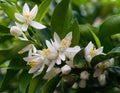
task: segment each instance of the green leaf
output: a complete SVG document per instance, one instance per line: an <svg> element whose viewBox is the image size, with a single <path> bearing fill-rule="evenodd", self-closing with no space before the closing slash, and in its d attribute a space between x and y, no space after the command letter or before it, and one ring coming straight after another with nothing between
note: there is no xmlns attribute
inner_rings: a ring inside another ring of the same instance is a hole
<svg viewBox="0 0 120 93"><path fill-rule="evenodd" d="M51 29L53 35L54 32L58 32L56 33L62 38L69 32L68 29L70 25L71 21L71 16L72 18L71 11L69 4L70 0L62 0L56 7L53 13L51 21L51 27L52 31Z"/></svg>
<svg viewBox="0 0 120 93"><path fill-rule="evenodd" d="M73 47L74 45L78 45L79 44L80 36L79 24L78 24L77 20L75 20L71 28L73 38L72 39L72 43Z"/></svg>
<svg viewBox="0 0 120 93"><path fill-rule="evenodd" d="M40 22L41 22L41 21L49 9L50 5L52 1L53 0L45 0L40 4L38 10L39 8L38 13L36 17L36 20Z"/></svg>
<svg viewBox="0 0 120 93"><path fill-rule="evenodd" d="M88 28L91 33L93 36L97 46L99 49L101 46L101 44L99 39L95 33L89 28Z"/></svg>
<svg viewBox="0 0 120 93"><path fill-rule="evenodd" d="M28 70L23 70L23 71L19 78L19 88L21 92L22 93L26 93L27 92L27 88L29 84L31 79L32 79L32 75L30 74L28 74Z"/></svg>
<svg viewBox="0 0 120 93"><path fill-rule="evenodd" d="M86 46L90 41L94 41L94 40L93 36L88 28L90 28L96 35L98 30L98 29L90 25L79 25L80 33L80 43L81 45Z"/></svg>
<svg viewBox="0 0 120 93"><path fill-rule="evenodd" d="M88 66L87 62L84 57L84 49L81 49L75 56L73 62L74 66L78 67L76 68L82 68L80 69L84 68L87 68L87 64Z"/></svg>
<svg viewBox="0 0 120 93"><path fill-rule="evenodd" d="M50 80L46 83L45 84L42 88L42 92L40 93L53 93L57 85L61 79L62 78L58 75L56 76Z"/></svg>
<svg viewBox="0 0 120 93"><path fill-rule="evenodd" d="M10 4L7 2L2 2L1 0L0 5L6 14L7 13L8 16L10 16L8 17L15 21L16 20L14 14L17 12L19 12L16 7L15 5L11 4Z"/></svg>
<svg viewBox="0 0 120 93"><path fill-rule="evenodd" d="M99 32L98 31L99 38L101 42L101 45L105 46L104 47L104 51L106 52L110 51L113 47L113 45L109 37L110 36L112 35L120 32L119 28L120 24L120 20L119 22L120 18L120 15L114 15L106 19L100 27Z"/></svg>
<svg viewBox="0 0 120 93"><path fill-rule="evenodd" d="M105 39L103 37L109 36L120 32L119 28L120 24L120 20L119 22L120 18L120 15L114 15L106 19L100 27L99 34L98 34L100 38L101 39Z"/></svg>

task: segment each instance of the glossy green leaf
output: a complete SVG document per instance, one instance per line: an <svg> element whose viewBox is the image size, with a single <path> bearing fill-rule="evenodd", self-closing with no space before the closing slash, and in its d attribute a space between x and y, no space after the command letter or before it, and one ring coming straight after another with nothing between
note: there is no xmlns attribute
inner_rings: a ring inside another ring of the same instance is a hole
<svg viewBox="0 0 120 93"><path fill-rule="evenodd" d="M101 44L99 39L95 33L89 28L88 28L91 33L92 34L95 41L98 48L101 47Z"/></svg>
<svg viewBox="0 0 120 93"><path fill-rule="evenodd" d="M56 7L53 13L51 21L51 27L52 35L54 32L58 32L56 33L62 38L69 32L68 29L70 25L71 21L71 16L72 18L71 11L69 4L70 0L62 0Z"/></svg>
<svg viewBox="0 0 120 93"><path fill-rule="evenodd" d="M52 1L53 0L46 0L42 1L41 5L40 3L38 10L39 8L38 13L36 17L36 20L40 22L42 21L40 20L42 20L49 9L50 5Z"/></svg>
<svg viewBox="0 0 120 93"><path fill-rule="evenodd" d="M40 93L53 93L57 85L61 79L62 78L58 75L56 76L47 82L42 88L42 92Z"/></svg>
<svg viewBox="0 0 120 93"><path fill-rule="evenodd" d="M19 78L19 88L21 92L22 93L26 93L27 91L28 86L32 78L32 75L28 73L28 70L23 70L23 71Z"/></svg>
<svg viewBox="0 0 120 93"><path fill-rule="evenodd" d="M100 27L99 34L100 39L105 39L103 37L109 36L120 32L119 28L120 24L120 20L119 22L120 18L120 15L114 15L106 19Z"/></svg>
<svg viewBox="0 0 120 93"><path fill-rule="evenodd" d="M16 20L14 14L14 13L19 12L16 7L16 6L11 4L7 2L0 2L0 6L1 6L5 13L7 13L7 14L9 17L10 18L15 21Z"/></svg>
<svg viewBox="0 0 120 93"><path fill-rule="evenodd" d="M78 68L82 68L80 69L84 68L87 68L87 64L88 66L87 62L84 57L84 49L81 49L75 56L73 62L74 66Z"/></svg>
<svg viewBox="0 0 120 93"><path fill-rule="evenodd" d="M75 46L73 45L78 45L79 44L80 36L79 24L78 24L77 20L75 20L70 30L72 31L72 38L73 36L72 41L72 45Z"/></svg>
<svg viewBox="0 0 120 93"><path fill-rule="evenodd" d="M94 40L93 36L88 28L90 28L96 35L98 30L98 29L90 25L79 25L80 33L80 43L81 45L86 46L90 41L94 41Z"/></svg>

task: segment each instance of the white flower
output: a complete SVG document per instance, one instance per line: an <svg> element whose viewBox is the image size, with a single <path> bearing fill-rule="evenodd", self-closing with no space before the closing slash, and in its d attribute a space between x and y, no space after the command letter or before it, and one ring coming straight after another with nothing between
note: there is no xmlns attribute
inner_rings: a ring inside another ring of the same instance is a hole
<svg viewBox="0 0 120 93"><path fill-rule="evenodd" d="M92 42L88 42L90 43L85 47L85 58L89 63L91 61L94 56L101 54L103 54L103 47L101 47L97 49L95 48Z"/></svg>
<svg viewBox="0 0 120 93"><path fill-rule="evenodd" d="M58 37L57 33L54 33L54 42L52 41L51 40L52 44L58 52L58 55L57 62L56 62L58 65L61 64L61 60L64 61L65 61L66 56L68 56L69 54L70 57L75 55L78 51L79 49L80 51L80 47L78 46L76 46L72 48L70 47L72 38L72 32L69 32L65 37L65 38L61 40L59 36ZM74 53L73 54L73 55L70 54Z"/></svg>
<svg viewBox="0 0 120 93"><path fill-rule="evenodd" d="M40 29L46 28L45 27L45 26L35 21L32 20L35 19L36 16L38 11L38 7L36 4L30 12L30 9L29 7L26 2L23 7L23 11L22 15L18 13L15 13L15 16L17 20L23 23L22 28L23 31L26 31L28 27L28 25L30 25L35 28Z"/></svg>
<svg viewBox="0 0 120 93"><path fill-rule="evenodd" d="M73 89L78 89L78 87L79 87L77 82L75 82L72 86Z"/></svg>
<svg viewBox="0 0 120 93"><path fill-rule="evenodd" d="M70 73L71 71L71 67L67 65L65 65L61 68L62 74L66 75Z"/></svg>
<svg viewBox="0 0 120 93"><path fill-rule="evenodd" d="M105 69L114 65L114 58L110 58L112 59L108 59L102 62L98 63L95 67L95 71L93 75L93 77L99 77L105 70Z"/></svg>

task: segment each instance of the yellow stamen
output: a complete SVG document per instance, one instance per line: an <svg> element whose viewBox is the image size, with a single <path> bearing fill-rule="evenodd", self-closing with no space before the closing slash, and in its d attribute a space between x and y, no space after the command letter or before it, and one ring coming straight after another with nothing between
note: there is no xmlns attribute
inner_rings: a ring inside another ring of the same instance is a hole
<svg viewBox="0 0 120 93"><path fill-rule="evenodd" d="M64 38L61 42L61 46L66 48L66 47L70 46L71 42L68 38Z"/></svg>
<svg viewBox="0 0 120 93"><path fill-rule="evenodd" d="M94 48L90 50L90 55L95 56L97 53L96 48Z"/></svg>
<svg viewBox="0 0 120 93"><path fill-rule="evenodd" d="M27 13L24 15L26 20L30 20L32 16L30 13Z"/></svg>
<svg viewBox="0 0 120 93"><path fill-rule="evenodd" d="M43 49L43 53L45 57L46 55L46 57L51 53L50 49Z"/></svg>
<svg viewBox="0 0 120 93"><path fill-rule="evenodd" d="M34 61L33 61L28 64L32 67L33 67L38 63Z"/></svg>

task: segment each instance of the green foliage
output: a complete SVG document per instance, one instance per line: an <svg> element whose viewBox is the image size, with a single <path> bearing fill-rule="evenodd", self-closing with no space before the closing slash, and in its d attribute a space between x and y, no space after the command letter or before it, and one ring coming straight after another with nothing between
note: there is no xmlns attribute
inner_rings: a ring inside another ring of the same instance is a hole
<svg viewBox="0 0 120 93"><path fill-rule="evenodd" d="M51 21L51 31L52 33L57 32L58 35L62 38L69 32L68 29L71 22L71 17L72 17L70 5L69 4L70 0L62 0L56 7L53 13Z"/></svg>
<svg viewBox="0 0 120 93"><path fill-rule="evenodd" d="M39 6L39 10L37 15L36 20L41 22L41 21L44 17L47 12L48 12L50 5L52 1L53 0L44 0Z"/></svg>

